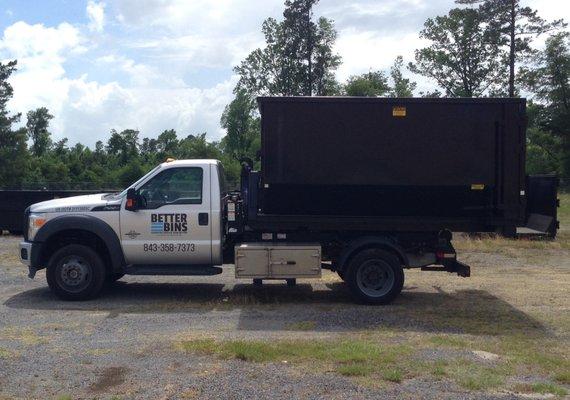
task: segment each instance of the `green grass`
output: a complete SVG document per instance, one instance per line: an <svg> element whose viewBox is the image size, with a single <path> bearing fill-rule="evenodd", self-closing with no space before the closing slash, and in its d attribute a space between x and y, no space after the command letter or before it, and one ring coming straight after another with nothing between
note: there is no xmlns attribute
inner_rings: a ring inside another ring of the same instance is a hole
<svg viewBox="0 0 570 400"><path fill-rule="evenodd" d="M536 383L531 385L532 391L536 393L547 394L553 394L559 396L565 396L568 392L563 388L554 384L541 382L542 383Z"/></svg>
<svg viewBox="0 0 570 400"><path fill-rule="evenodd" d="M547 382L536 382L538 383L526 384L520 384L515 387L515 390L522 393L529 393L550 394L558 396L566 396L569 392L564 388L555 384Z"/></svg>
<svg viewBox="0 0 570 400"><path fill-rule="evenodd" d="M389 369L391 370L384 371L382 375L384 379L391 382L400 383L403 379L403 375L402 371L395 369Z"/></svg>
<svg viewBox="0 0 570 400"><path fill-rule="evenodd" d="M565 384L570 384L570 369L567 369L567 370L559 372L560 373L555 374L554 379L559 382Z"/></svg>
<svg viewBox="0 0 570 400"><path fill-rule="evenodd" d="M397 346L383 347L376 343L363 340L346 340L326 342L321 340L307 341L303 340L293 341L284 340L278 341L231 341L217 342L211 339L200 339L181 342L179 346L186 351L203 354L216 355L225 359L233 358L253 362L296 361L316 360L327 361L332 361L340 363L359 362L393 362L398 355L409 354L409 349L405 346Z"/></svg>
<svg viewBox="0 0 570 400"><path fill-rule="evenodd" d="M445 375L450 377L461 386L469 390L486 390L502 386L510 372L509 368L502 365L494 367L479 364L469 360L458 360L451 363L445 367Z"/></svg>
<svg viewBox="0 0 570 400"><path fill-rule="evenodd" d="M0 358L8 358L10 355L11 354L7 349L0 347Z"/></svg>
<svg viewBox="0 0 570 400"><path fill-rule="evenodd" d="M438 336L433 336L429 338L429 342L437 346L443 347L466 348L468 345L467 341L460 338L449 335L436 335Z"/></svg>
<svg viewBox="0 0 570 400"><path fill-rule="evenodd" d="M433 365L431 369L431 373L434 377L441 378L447 376L446 365L447 367L448 362L446 361L436 361Z"/></svg>
<svg viewBox="0 0 570 400"><path fill-rule="evenodd" d="M368 376L373 372L371 367L362 363L351 363L347 364L341 365L336 368L336 371L342 375L354 377L355 376Z"/></svg>
<svg viewBox="0 0 570 400"><path fill-rule="evenodd" d="M308 366L313 370L334 371L344 376L362 378L372 384L382 381L399 383L406 378L421 376L429 376L441 379L450 379L467 390L487 390L505 386L510 377L514 377L521 373L538 374L548 376L561 383L567 383L569 378L570 362L562 355L556 341L549 341L544 338L528 337L476 337L460 338L455 335L424 335L406 341L404 345L387 338L377 337L373 341L370 337L335 340L302 340L246 341L242 340L226 341L218 341L211 339L188 340L177 343L179 349L186 352L209 355L224 359L236 359L257 363L286 361L296 366ZM500 359L490 363L484 360L457 358L424 361L416 356L421 350L448 347L464 350L482 350L498 354Z"/></svg>
<svg viewBox="0 0 570 400"><path fill-rule="evenodd" d="M362 339L324 341L320 340L272 341L226 341L218 342L211 339L187 340L179 343L178 347L184 351L201 354L214 355L223 359L237 359L252 362L271 362L286 361L298 364L315 363L331 366L337 372L346 376L367 376L378 373L383 375L384 379L395 382L402 381L403 373L396 367L404 360L408 360L412 352L411 346L403 345L382 345L378 343Z"/></svg>

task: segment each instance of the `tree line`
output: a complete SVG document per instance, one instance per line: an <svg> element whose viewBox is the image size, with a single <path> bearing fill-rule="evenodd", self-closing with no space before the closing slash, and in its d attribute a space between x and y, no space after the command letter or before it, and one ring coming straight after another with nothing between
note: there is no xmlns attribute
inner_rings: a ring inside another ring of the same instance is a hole
<svg viewBox="0 0 570 400"><path fill-rule="evenodd" d="M318 0L286 0L282 19L267 18L261 27L266 45L251 52L234 70L239 79L234 91L234 99L225 108L219 122L227 134L219 141L207 141L205 133L182 135L167 129L155 138L144 137L136 130L111 131L106 143L98 141L92 149L79 143L69 147L67 138L53 143L48 126L53 116L45 107L27 112L25 126L14 128L23 116L7 112L7 104L14 92L7 80L17 67L16 60L0 64L0 188L69 188L100 189L124 187L166 158L217 158L223 161L230 183L239 181L240 161L245 157L255 160L260 146L260 121L255 98L259 96L305 96L460 97L528 97L527 173L555 172L566 179L570 178L570 35L564 20L546 21L529 7L523 7L518 0L456 0L457 6L444 15L427 19L419 35L430 44L416 50L412 61L407 62L399 55L388 72L377 69L349 77L346 82L339 82L334 74L343 61L334 51L337 32L332 20L314 15L313 10ZM438 88L432 91L420 92L408 72L429 78ZM531 44L540 36L547 38L544 50L538 50Z"/></svg>

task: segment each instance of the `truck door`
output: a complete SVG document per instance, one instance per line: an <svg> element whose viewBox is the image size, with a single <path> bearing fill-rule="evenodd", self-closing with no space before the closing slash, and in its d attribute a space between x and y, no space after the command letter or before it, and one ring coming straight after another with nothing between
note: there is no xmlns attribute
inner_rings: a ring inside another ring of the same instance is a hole
<svg viewBox="0 0 570 400"><path fill-rule="evenodd" d="M166 264L199 264L210 265L212 260L211 243L212 237L210 215L211 211L210 180L210 168L207 166L173 167L163 170L141 186L136 188L141 200L137 210L131 211L125 209L126 198L123 202L120 213L121 239L124 254L128 264L149 264L153 265Z"/></svg>

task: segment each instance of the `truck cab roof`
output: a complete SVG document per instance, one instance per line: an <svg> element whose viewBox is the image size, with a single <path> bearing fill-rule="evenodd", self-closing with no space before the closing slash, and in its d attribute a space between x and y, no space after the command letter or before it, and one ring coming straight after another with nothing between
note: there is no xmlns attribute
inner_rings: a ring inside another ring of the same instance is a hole
<svg viewBox="0 0 570 400"><path fill-rule="evenodd" d="M166 161L161 164L161 167L172 166L185 166L208 165L217 165L221 161L214 159L183 159L181 160L176 160Z"/></svg>

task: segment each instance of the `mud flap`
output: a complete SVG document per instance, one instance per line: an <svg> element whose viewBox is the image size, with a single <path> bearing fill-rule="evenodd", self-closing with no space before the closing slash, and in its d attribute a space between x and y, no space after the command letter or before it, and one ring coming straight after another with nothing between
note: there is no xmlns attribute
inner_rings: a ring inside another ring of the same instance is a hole
<svg viewBox="0 0 570 400"><path fill-rule="evenodd" d="M426 266L421 268L422 271L442 271L452 273L457 273L458 276L465 277L470 277L470 266L467 265L455 259L450 259L445 261L439 265L434 265Z"/></svg>

